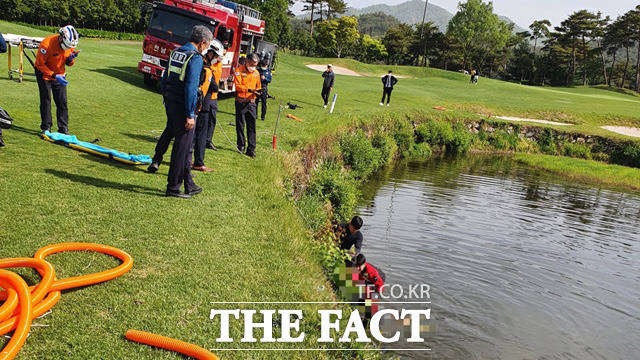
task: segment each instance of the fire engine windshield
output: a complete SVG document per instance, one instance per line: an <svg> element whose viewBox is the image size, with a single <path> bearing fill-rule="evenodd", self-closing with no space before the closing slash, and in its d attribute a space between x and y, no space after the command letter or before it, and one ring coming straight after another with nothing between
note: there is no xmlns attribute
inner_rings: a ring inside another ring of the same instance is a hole
<svg viewBox="0 0 640 360"><path fill-rule="evenodd" d="M206 25L213 33L215 30L215 26L210 23L206 22L187 16L161 9L155 9L151 17L148 30L151 35L166 40L180 44L186 43L190 40L191 30L196 25Z"/></svg>

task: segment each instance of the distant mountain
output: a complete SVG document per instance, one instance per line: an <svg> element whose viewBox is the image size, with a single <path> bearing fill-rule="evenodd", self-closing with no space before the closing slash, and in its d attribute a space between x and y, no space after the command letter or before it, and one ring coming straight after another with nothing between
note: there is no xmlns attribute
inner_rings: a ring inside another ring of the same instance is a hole
<svg viewBox="0 0 640 360"><path fill-rule="evenodd" d="M502 16L498 15L499 19L505 22L512 24L514 24L514 33L528 31L530 31L521 27L513 21L507 17L506 16Z"/></svg>
<svg viewBox="0 0 640 360"><path fill-rule="evenodd" d="M411 25L420 23L422 20L425 2L421 0L412 0L393 6L382 4L374 5L359 9L355 8L349 7L344 15L353 16L358 16L364 14L381 12L394 17L403 23L411 24ZM449 21L453 16L450 12L436 5L429 3L427 9L427 14L426 21L432 21L441 31L445 32Z"/></svg>
<svg viewBox="0 0 640 360"><path fill-rule="evenodd" d="M403 23L411 24L411 25L420 23L422 20L425 1L421 0L412 0L393 6L383 4L374 5L363 8L357 8L349 7L344 15L353 16L357 16L365 14L381 12L394 17ZM432 21L442 32L446 32L447 26L453 15L445 9L429 2L427 9L426 21ZM514 32L520 32L525 30L506 17L500 16L501 20L515 24L514 28ZM298 17L304 17L309 18L309 14L305 14Z"/></svg>

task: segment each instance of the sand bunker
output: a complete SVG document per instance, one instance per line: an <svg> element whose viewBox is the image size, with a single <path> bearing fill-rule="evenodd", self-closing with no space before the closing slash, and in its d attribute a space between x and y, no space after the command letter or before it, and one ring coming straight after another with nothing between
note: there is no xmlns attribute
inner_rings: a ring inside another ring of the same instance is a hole
<svg viewBox="0 0 640 360"><path fill-rule="evenodd" d="M346 68L341 67L337 66L332 66L333 70L335 74L341 75L352 76L361 77L364 76L360 74ZM324 65L320 65L308 64L310 65L305 65L309 68L317 71L324 72L328 66Z"/></svg>
<svg viewBox="0 0 640 360"><path fill-rule="evenodd" d="M619 126L602 126L603 129L627 136L636 137L640 138L640 128L631 127Z"/></svg>
<svg viewBox="0 0 640 360"><path fill-rule="evenodd" d="M495 116L495 118L496 118L509 121L524 122L530 122L546 124L551 125L566 126L570 126L574 124L556 122L552 121L535 119L521 118L516 117L500 116Z"/></svg>
<svg viewBox="0 0 640 360"><path fill-rule="evenodd" d="M333 66L333 70L336 74L341 75L360 77L381 77L387 74L386 73L381 75L364 74L358 73L349 69L343 67L337 66ZM321 65L309 64L305 66L316 71L324 72L326 69L326 65ZM402 75L398 75L394 73L394 76L399 79L412 79L413 77L406 76Z"/></svg>

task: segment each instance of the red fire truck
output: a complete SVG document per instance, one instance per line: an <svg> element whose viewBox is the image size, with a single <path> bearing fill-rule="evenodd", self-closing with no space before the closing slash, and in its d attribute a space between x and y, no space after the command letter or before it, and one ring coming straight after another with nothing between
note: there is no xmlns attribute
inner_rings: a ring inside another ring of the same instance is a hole
<svg viewBox="0 0 640 360"><path fill-rule="evenodd" d="M268 60L270 68L274 66L277 46L263 40L265 29L265 22L261 18L260 12L246 6L229 1L215 0L166 0L162 2L156 2L143 9L144 17L150 14L148 26L143 44L143 53L142 60L138 66L138 71L144 74L145 83L154 86L161 77L167 65L168 58L171 52L189 41L191 30L195 25L205 25L211 30L215 37L223 43L226 49L226 53L223 59L223 70L220 87L221 92L227 93L235 91L232 80L233 68L237 67L239 59L254 51L259 54L263 60Z"/></svg>

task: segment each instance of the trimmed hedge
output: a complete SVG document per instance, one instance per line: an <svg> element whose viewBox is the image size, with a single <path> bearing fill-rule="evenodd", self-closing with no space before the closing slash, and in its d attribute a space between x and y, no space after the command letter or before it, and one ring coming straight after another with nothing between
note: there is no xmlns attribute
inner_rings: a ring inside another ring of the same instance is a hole
<svg viewBox="0 0 640 360"><path fill-rule="evenodd" d="M144 40L144 34L124 33L109 31L93 29L76 28L81 37L90 38L97 38L111 40L119 40L140 41ZM30 24L26 23L18 23L21 25L52 33L57 33L60 28L58 27L47 26Z"/></svg>

